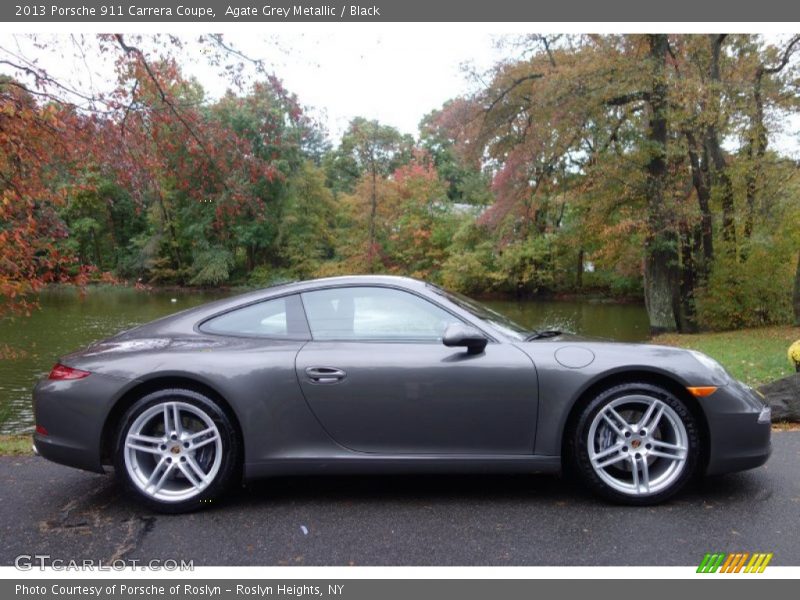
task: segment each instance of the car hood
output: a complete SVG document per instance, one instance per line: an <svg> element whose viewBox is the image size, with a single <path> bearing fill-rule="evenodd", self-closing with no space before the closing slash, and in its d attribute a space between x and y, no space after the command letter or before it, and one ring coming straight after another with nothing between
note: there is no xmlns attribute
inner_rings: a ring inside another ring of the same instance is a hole
<svg viewBox="0 0 800 600"><path fill-rule="evenodd" d="M517 347L528 355L539 368L548 368L590 371L594 373L636 370L668 374L679 380L696 385L713 380L713 374L686 349L647 343L637 343L621 342L566 334L556 337L517 343Z"/></svg>

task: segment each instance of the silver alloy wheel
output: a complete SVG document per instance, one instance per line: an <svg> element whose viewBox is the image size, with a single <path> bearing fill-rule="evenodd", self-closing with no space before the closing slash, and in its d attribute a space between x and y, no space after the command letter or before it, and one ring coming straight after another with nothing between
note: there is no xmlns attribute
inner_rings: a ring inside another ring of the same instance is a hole
<svg viewBox="0 0 800 600"><path fill-rule="evenodd" d="M587 442L588 454L592 467L601 480L616 491L631 496L648 496L665 490L680 477L685 467L688 454L688 434L680 417L668 404L654 397L643 395L629 395L615 399L605 405L594 418L589 429Z"/></svg>
<svg viewBox="0 0 800 600"><path fill-rule="evenodd" d="M179 502L196 497L210 485L219 471L223 456L222 439L216 424L202 409L185 402L171 401L154 405L138 416L129 428L125 438L124 461L130 479L147 497L166 502Z"/></svg>

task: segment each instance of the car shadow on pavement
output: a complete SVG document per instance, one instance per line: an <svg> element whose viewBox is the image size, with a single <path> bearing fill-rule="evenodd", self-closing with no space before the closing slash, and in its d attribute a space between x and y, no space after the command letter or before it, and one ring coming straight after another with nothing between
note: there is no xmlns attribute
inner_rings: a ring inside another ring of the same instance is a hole
<svg viewBox="0 0 800 600"><path fill-rule="evenodd" d="M411 504L422 502L426 504L479 503L527 503L533 505L563 505L609 506L607 502L590 495L577 483L556 475L510 474L397 475L342 475L278 476L250 482L232 490L219 502L209 506L207 511L228 510L242 511L273 508L288 505L323 503L328 504L377 504L388 502ZM159 516L140 505L115 478L111 469L106 476L58 469L60 484L48 487L47 518L39 522L42 529L79 529L106 519L115 513L140 517ZM662 506L763 501L771 498L773 485L765 468L752 471L705 478L691 484L678 495Z"/></svg>
<svg viewBox="0 0 800 600"><path fill-rule="evenodd" d="M478 475L396 475L342 476L324 475L308 477L290 476L270 478L249 483L232 492L223 504L242 508L264 504L315 502L353 502L364 503L390 501L398 502L423 500L428 503L471 502L528 502L532 504L609 504L605 500L595 497L574 481L553 475L509 474L482 474ZM664 504L705 504L721 502L752 502L754 498L767 498L771 495L757 471L704 478L689 484L678 496Z"/></svg>

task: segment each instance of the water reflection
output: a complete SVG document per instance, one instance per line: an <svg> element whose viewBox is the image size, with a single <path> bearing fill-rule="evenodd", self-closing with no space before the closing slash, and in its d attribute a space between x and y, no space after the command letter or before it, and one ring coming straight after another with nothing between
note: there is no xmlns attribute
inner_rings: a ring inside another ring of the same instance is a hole
<svg viewBox="0 0 800 600"><path fill-rule="evenodd" d="M6 344L22 355L11 359L0 359L0 433L16 433L29 431L32 427L30 392L36 380L48 371L59 356L130 327L221 297L220 293L189 291L140 291L128 288L91 288L82 299L77 290L70 288L51 289L41 293L40 308L29 317L19 317L0 321L0 346Z"/></svg>
<svg viewBox="0 0 800 600"><path fill-rule="evenodd" d="M484 302L495 310L505 314L525 327L538 330L555 329L595 337L607 338L621 341L636 342L648 340L649 334L649 322L644 306L639 304L626 304L596 301L560 301L529 301L525 302L507 301L490 301Z"/></svg>

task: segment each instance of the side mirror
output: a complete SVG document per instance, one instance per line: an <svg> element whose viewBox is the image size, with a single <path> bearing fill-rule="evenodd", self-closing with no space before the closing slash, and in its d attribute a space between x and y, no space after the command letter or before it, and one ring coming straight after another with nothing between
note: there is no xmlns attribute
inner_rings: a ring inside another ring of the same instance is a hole
<svg viewBox="0 0 800 600"><path fill-rule="evenodd" d="M459 323L451 323L445 330L442 341L445 346L450 347L467 347L467 354L478 354L484 351L488 341L485 335L475 328Z"/></svg>

